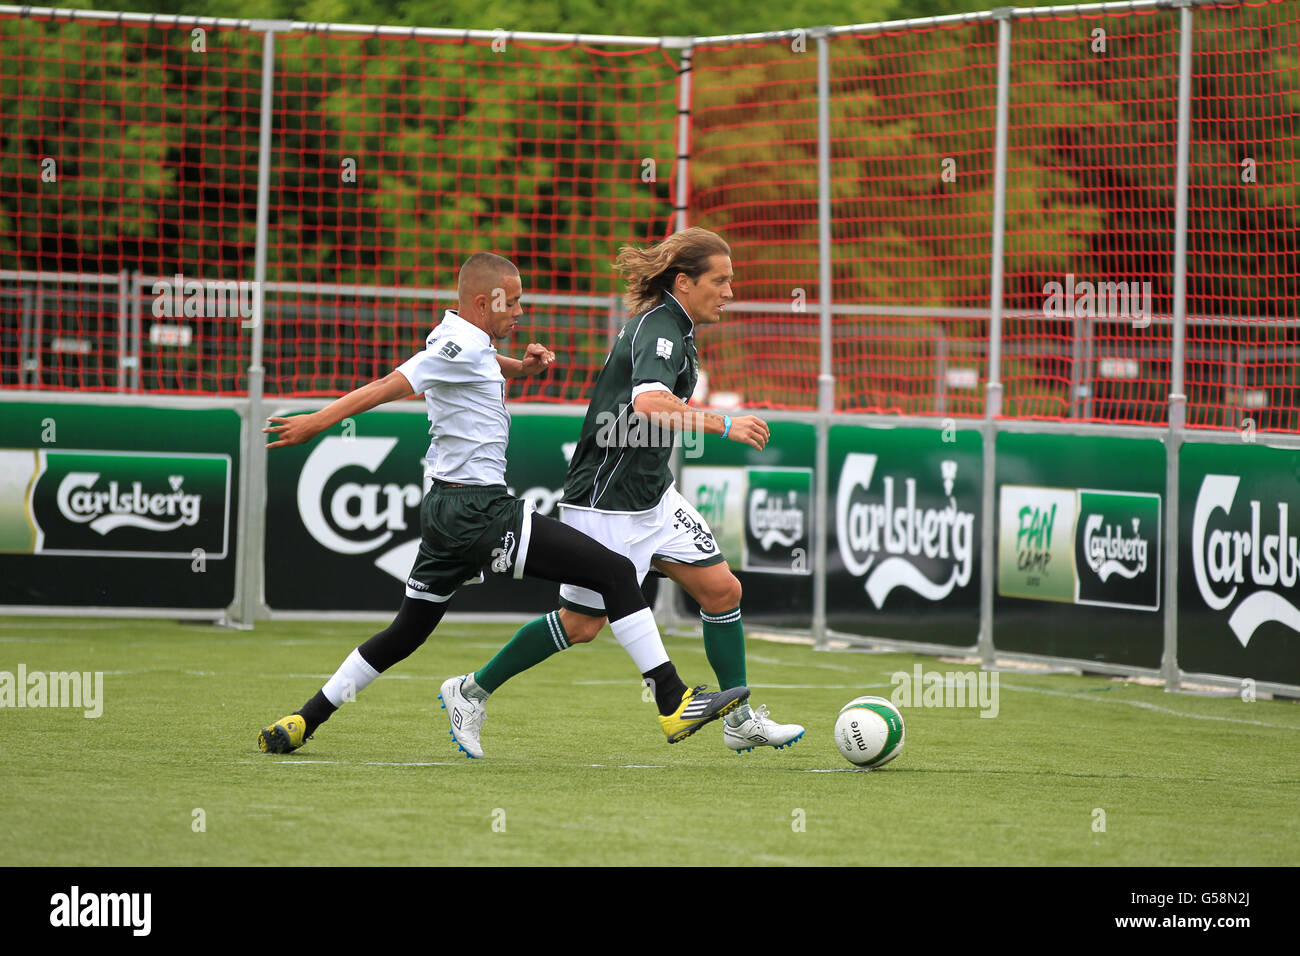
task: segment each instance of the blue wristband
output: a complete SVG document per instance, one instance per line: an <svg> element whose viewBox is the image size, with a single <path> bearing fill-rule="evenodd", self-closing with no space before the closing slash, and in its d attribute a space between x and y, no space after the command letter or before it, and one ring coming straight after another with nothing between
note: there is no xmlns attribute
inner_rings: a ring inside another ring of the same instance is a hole
<svg viewBox="0 0 1300 956"><path fill-rule="evenodd" d="M721 437L725 439L728 435L732 424L732 421L730 417L724 414L723 416L724 420L724 430L722 433Z"/></svg>

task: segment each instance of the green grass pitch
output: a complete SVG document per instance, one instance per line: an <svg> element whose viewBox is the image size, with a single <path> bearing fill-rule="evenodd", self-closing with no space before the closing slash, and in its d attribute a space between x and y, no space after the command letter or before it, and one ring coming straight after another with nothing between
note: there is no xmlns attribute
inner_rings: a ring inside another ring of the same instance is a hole
<svg viewBox="0 0 1300 956"><path fill-rule="evenodd" d="M257 729L302 704L355 646L379 628L368 622L273 622L248 633L158 620L4 618L0 620L0 671L103 671L103 716L93 720L72 709L0 708L0 862L9 865L740 865L1288 865L1300 860L1300 708L1290 702L1182 695L1106 678L1003 672L997 717L988 720L971 708L905 707L906 745L895 762L873 773L852 770L831 741L837 709L856 695L889 693L895 671L970 671L972 667L896 653L816 652L804 645L749 639L751 699L781 720L804 723L809 733L791 749L735 755L724 747L717 724L676 745L666 745L629 660L605 631L595 643L567 651L505 685L490 701L480 762L457 752L436 698L441 679L478 667L511 635L512 625L446 622L421 649L336 714L303 749L285 757L257 752ZM666 643L685 680L713 682L699 638L670 635Z"/></svg>

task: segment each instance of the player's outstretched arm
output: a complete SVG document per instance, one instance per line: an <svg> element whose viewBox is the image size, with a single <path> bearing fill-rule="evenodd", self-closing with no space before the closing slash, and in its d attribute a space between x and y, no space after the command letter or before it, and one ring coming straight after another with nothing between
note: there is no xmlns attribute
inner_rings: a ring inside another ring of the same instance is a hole
<svg viewBox="0 0 1300 956"><path fill-rule="evenodd" d="M326 429L348 417L361 413L384 403L410 397L414 393L410 383L401 372L395 370L384 378L369 383L349 393L316 412L288 417L271 417L267 420L272 424L264 428L262 432L275 435L277 440L267 445L268 449L304 443Z"/></svg>
<svg viewBox="0 0 1300 956"><path fill-rule="evenodd" d="M527 347L524 358L520 360L498 355L497 359L503 375L506 379L513 379L537 375L545 371L555 360L555 355L552 351L537 343L530 343Z"/></svg>
<svg viewBox="0 0 1300 956"><path fill-rule="evenodd" d="M638 394L633 402L633 410L648 417L656 425L666 425L676 430L701 432L722 435L725 430L727 439L748 444L758 450L763 450L770 437L769 428L763 420L755 416L741 416L731 417L730 430L726 425L726 417L722 414L693 409L670 392L659 389Z"/></svg>

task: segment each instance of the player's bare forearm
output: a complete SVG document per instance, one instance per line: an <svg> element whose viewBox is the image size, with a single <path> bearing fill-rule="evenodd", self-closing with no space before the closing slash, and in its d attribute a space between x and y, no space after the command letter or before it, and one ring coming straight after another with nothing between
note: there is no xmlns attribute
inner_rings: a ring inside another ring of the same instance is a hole
<svg viewBox="0 0 1300 956"><path fill-rule="evenodd" d="M497 360L503 375L506 379L515 379L537 375L543 373L555 360L555 356L552 351L537 343L530 343L525 352L525 356L523 360L497 355Z"/></svg>
<svg viewBox="0 0 1300 956"><path fill-rule="evenodd" d="M277 440L267 445L268 449L303 443L342 420L369 410L384 403L410 397L413 393L410 383L401 372L395 370L383 379L374 381L351 392L313 413L288 417L272 417L267 420L271 423L263 432L275 435Z"/></svg>
<svg viewBox="0 0 1300 956"><path fill-rule="evenodd" d="M727 439L748 444L760 451L764 448L770 436L767 424L761 419L754 416L741 416L731 417L731 427L727 429L726 418L723 414L694 409L665 389L641 393L635 398L633 404L634 411L646 416L653 424L683 431L696 431L704 433L722 435L725 431Z"/></svg>

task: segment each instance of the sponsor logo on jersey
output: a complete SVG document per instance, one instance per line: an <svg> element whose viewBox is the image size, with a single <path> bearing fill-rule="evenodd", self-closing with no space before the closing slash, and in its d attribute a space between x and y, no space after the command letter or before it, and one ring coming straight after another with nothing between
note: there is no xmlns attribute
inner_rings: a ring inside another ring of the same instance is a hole
<svg viewBox="0 0 1300 956"><path fill-rule="evenodd" d="M670 359L673 349L673 342L669 339L661 337L657 339L656 352L657 356L664 359Z"/></svg>
<svg viewBox="0 0 1300 956"><path fill-rule="evenodd" d="M715 553L718 549L713 535L705 525L686 512L684 508L677 508L674 515L674 528L686 531L693 539L694 546L700 551L706 554Z"/></svg>
<svg viewBox="0 0 1300 956"><path fill-rule="evenodd" d="M453 341L448 341L440 350L440 354L449 359L454 359L463 350L461 346Z"/></svg>
<svg viewBox="0 0 1300 956"><path fill-rule="evenodd" d="M509 571L513 564L516 541L513 531L507 531L502 540L502 546L493 550L491 568L494 573L505 573Z"/></svg>

